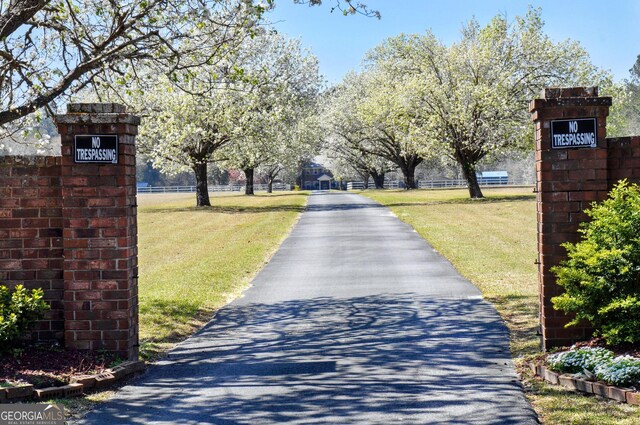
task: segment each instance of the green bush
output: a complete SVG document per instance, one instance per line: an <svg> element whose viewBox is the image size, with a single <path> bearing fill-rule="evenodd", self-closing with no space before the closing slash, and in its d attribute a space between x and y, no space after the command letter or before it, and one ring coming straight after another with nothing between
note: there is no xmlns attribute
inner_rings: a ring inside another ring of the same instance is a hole
<svg viewBox="0 0 640 425"><path fill-rule="evenodd" d="M50 306L42 299L43 295L42 289L34 289L29 291L21 285L17 285L12 292L5 286L0 286L0 352L6 352L11 348L11 344L21 336L38 320L42 318L43 314Z"/></svg>
<svg viewBox="0 0 640 425"><path fill-rule="evenodd" d="M575 313L575 319L568 325L574 325L583 320L589 321L608 344L635 343L640 341L640 188L635 184L629 185L624 179L611 191L609 199L599 204L595 204L586 212L592 220L581 225L582 240L578 244L567 243L563 245L568 250L568 259L551 270L557 275L557 283L565 289L565 293L552 299L555 308L570 313Z"/></svg>

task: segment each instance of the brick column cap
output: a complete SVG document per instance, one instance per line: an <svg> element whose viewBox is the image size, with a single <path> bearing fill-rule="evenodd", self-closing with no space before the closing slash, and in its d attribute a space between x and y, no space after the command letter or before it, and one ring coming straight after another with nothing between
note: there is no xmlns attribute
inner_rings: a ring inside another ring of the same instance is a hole
<svg viewBox="0 0 640 425"><path fill-rule="evenodd" d="M126 106L115 103L73 103L68 105L66 114L55 115L54 119L57 124L122 124L139 125L141 121L139 117L126 112Z"/></svg>
<svg viewBox="0 0 640 425"><path fill-rule="evenodd" d="M126 108L124 105L116 103L71 103L67 105L67 113L71 114L74 113L113 113L117 114L126 113Z"/></svg>
<svg viewBox="0 0 640 425"><path fill-rule="evenodd" d="M559 107L593 107L604 106L608 107L612 105L612 97L606 96L598 97L598 87L572 87L568 88L545 88L541 94L542 98L531 100L528 111L532 113L539 109ZM536 116L531 117L536 120Z"/></svg>
<svg viewBox="0 0 640 425"><path fill-rule="evenodd" d="M541 92L541 97L544 99L571 98L579 97L583 98L594 97L598 97L598 93L599 89L598 86L592 86L588 87L550 87L544 88Z"/></svg>

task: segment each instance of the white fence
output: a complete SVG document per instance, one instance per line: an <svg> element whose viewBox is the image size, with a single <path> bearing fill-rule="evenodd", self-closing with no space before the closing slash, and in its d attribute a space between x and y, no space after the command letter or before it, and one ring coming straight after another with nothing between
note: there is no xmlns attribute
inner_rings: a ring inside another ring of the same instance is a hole
<svg viewBox="0 0 640 425"><path fill-rule="evenodd" d="M453 180L418 180L418 187L426 189L443 188L467 188L467 181L463 179ZM526 186L535 184L535 182L527 179L521 178L520 179L510 178L506 180L486 179L478 178L481 187L512 186Z"/></svg>
<svg viewBox="0 0 640 425"><path fill-rule="evenodd" d="M347 185L347 190L363 190L364 188L364 182L360 181L358 182L348 182Z"/></svg>
<svg viewBox="0 0 640 425"><path fill-rule="evenodd" d="M467 188L467 181L462 179L456 180L451 180L443 179L441 180L419 180L417 183L417 187L423 189L448 188ZM511 178L507 182L503 181L495 181L478 179L481 187L512 186L521 186L532 185L535 183L526 179L515 179ZM385 181L384 186L385 189L394 189L403 188L404 186L403 182L399 181ZM347 190L360 190L364 189L364 181L359 181L355 182L347 182ZM370 181L368 187L371 189L375 188L375 184Z"/></svg>
<svg viewBox="0 0 640 425"><path fill-rule="evenodd" d="M136 192L141 193L196 193L196 186L159 186L157 187L149 186L147 187L138 187ZM244 185L208 185L209 192L237 192L246 190ZM292 188L290 184L284 184L278 183L273 185L273 191L290 191ZM266 184L254 184L254 191L267 191L268 185Z"/></svg>
<svg viewBox="0 0 640 425"><path fill-rule="evenodd" d="M358 181L356 182L347 182L347 190L364 190L364 181ZM384 189L397 189L403 186L397 181L384 181ZM375 189L375 183L371 181L367 184L369 189Z"/></svg>

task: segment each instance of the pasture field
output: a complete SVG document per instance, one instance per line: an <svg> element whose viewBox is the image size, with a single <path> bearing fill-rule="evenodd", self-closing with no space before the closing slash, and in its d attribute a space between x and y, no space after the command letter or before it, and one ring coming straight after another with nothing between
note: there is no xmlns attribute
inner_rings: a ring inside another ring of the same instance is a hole
<svg viewBox="0 0 640 425"><path fill-rule="evenodd" d="M281 192L249 196L238 194L211 194L211 207L195 207L195 194L138 194L139 297L140 336L141 354L146 359L154 359L173 345L189 336L210 319L214 311L240 295L249 285L250 280L268 260L288 233L306 204L308 192Z"/></svg>
<svg viewBox="0 0 640 425"><path fill-rule="evenodd" d="M534 379L523 364L526 359L541 353L537 332L538 324L537 251L535 196L531 187L484 189L485 200L470 200L466 189L397 191L367 190L360 193L388 206L402 220L411 226L439 252L448 259L461 274L480 288L485 298L494 304L510 330L512 352L517 364L530 400L544 424L555 425L565 424L624 425L640 424L640 408L571 392Z"/></svg>

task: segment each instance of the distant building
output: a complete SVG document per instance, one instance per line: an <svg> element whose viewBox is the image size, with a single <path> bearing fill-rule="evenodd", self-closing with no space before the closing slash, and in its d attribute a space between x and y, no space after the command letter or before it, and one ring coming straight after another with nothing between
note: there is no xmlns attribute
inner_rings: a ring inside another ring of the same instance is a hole
<svg viewBox="0 0 640 425"><path fill-rule="evenodd" d="M300 187L304 190L326 190L338 188L339 184L333 180L333 175L330 170L326 169L321 165L314 162L308 162L302 168L300 178Z"/></svg>
<svg viewBox="0 0 640 425"><path fill-rule="evenodd" d="M486 171L482 172L476 172L479 184L484 185L505 185L509 184L509 179L507 171Z"/></svg>

